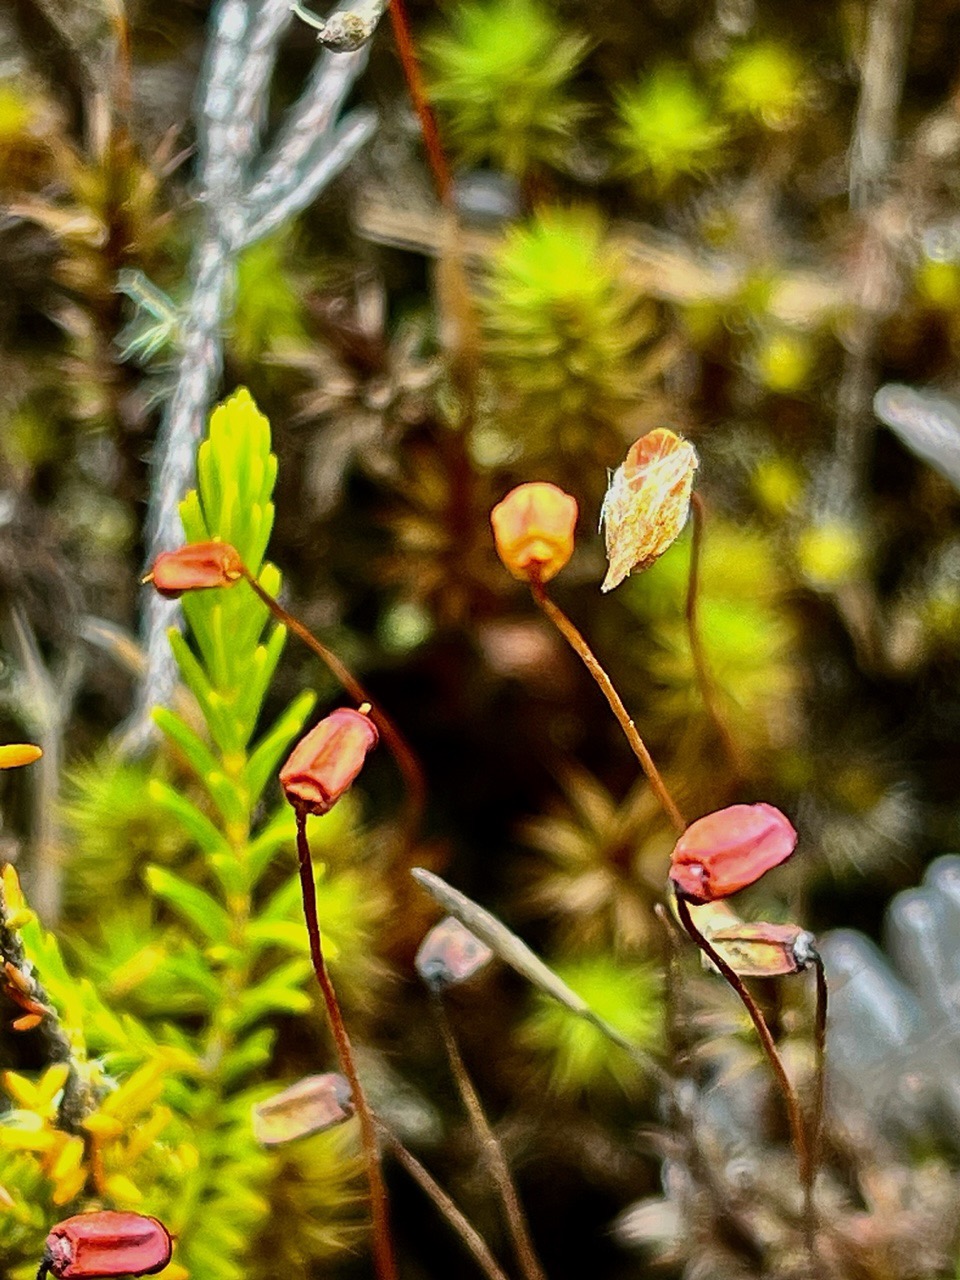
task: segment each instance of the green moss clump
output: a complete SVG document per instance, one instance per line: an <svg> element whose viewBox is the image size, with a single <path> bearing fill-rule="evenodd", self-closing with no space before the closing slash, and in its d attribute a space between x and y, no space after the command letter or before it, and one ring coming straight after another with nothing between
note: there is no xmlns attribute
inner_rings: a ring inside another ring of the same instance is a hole
<svg viewBox="0 0 960 1280"><path fill-rule="evenodd" d="M545 1066L549 1090L559 1095L573 1096L585 1091L608 1091L612 1085L627 1091L636 1089L642 1081L635 1062L625 1053L613 1046L608 1037L593 1024L574 1016L550 997L540 994L520 1031L519 1040L535 1053ZM584 999L599 1016L639 1046L652 1047L658 1038L661 1021L660 980L653 966L623 960L601 953L565 961L554 966L561 978Z"/></svg>
<svg viewBox="0 0 960 1280"><path fill-rule="evenodd" d="M482 299L488 359L503 392L509 420L518 424L525 452L538 453L553 447L578 449L595 442L598 429L615 431L640 386L636 359L640 344L651 335L654 313L625 278L624 262L605 237L601 223L590 211L579 209L549 209L509 233L493 260Z"/></svg>
<svg viewBox="0 0 960 1280"><path fill-rule="evenodd" d="M430 94L442 118L445 138L464 164L489 164L522 180L538 167L561 167L575 127L584 115L584 107L569 96L568 84L587 50L585 38L564 32L549 10L532 0L495 0L492 4L464 3L454 11L448 31L435 33L424 40L423 51L430 79Z"/></svg>
<svg viewBox="0 0 960 1280"><path fill-rule="evenodd" d="M620 168L628 175L649 181L658 192L664 192L682 178L703 176L721 165L727 128L687 71L664 65L634 85L621 87L615 96L619 121L613 136L620 155Z"/></svg>

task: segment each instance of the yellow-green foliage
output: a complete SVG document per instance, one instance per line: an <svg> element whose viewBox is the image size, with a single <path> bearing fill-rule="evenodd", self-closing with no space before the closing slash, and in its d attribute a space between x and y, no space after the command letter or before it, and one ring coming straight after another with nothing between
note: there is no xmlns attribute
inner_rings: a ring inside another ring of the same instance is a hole
<svg viewBox="0 0 960 1280"><path fill-rule="evenodd" d="M601 947L632 950L645 946L657 925L652 912L672 844L670 834L664 832L662 812L645 779L641 777L621 803L587 770L570 767L562 773L564 803L525 822L520 830L524 842L543 856L525 901L552 921L560 943L578 950Z"/></svg>
<svg viewBox="0 0 960 1280"><path fill-rule="evenodd" d="M495 0L491 3L462 3L453 11L448 29L424 38L423 51L430 78L430 94L441 115L445 139L465 164L487 163L520 179L539 166L560 166L584 109L569 96L568 83L586 52L586 40L565 32L547 7L534 0Z"/></svg>
<svg viewBox="0 0 960 1280"><path fill-rule="evenodd" d="M295 287L290 265L290 238L288 234L278 233L248 247L238 258L235 302L230 328L231 347L238 357L246 361L260 358L285 340L306 341L301 292Z"/></svg>
<svg viewBox="0 0 960 1280"><path fill-rule="evenodd" d="M625 173L650 181L657 191L664 191L682 177L701 176L716 168L722 161L722 145L727 135L727 126L686 70L664 65L632 86L621 86L616 101L619 122L614 132L614 140L618 148L620 166Z"/></svg>
<svg viewBox="0 0 960 1280"><path fill-rule="evenodd" d="M12 1108L0 1115L0 1150L17 1153L0 1178L12 1204L0 1196L0 1277L18 1280L35 1271L46 1231L60 1216L94 1206L139 1209L162 1218L177 1239L174 1260L164 1279L223 1280L275 1276L273 1252L261 1253L256 1245L275 1204L283 1203L287 1234L297 1242L298 1265L328 1256L358 1234L353 1128L311 1146L316 1168L299 1152L280 1159L256 1147L250 1107L280 1085L263 1079L274 1049L277 1017L313 1013L307 941L292 861L293 817L267 790L279 764L314 704L313 694L302 694L267 727L260 724L263 704L286 637L245 584L184 599L189 632L171 635L181 673L201 713L188 719L165 708L155 713L173 763L151 772L106 759L79 773L70 815L79 840L71 868L75 892L100 874L99 937L74 940L82 978L65 966L58 946L19 902L11 904L27 954L56 1009L71 1046L73 1075L58 1066L35 1078L6 1077L3 1088ZM271 592L280 589L279 572L263 560L273 521L272 493L276 472L268 424L243 390L216 410L198 460L199 487L181 506L188 539L228 538ZM347 995L370 1000L376 975L366 957L381 901L357 866L336 873L318 869L318 898L331 966L348 970ZM311 831L317 853L350 845L357 808L345 802ZM117 847L128 829L131 846L112 881L93 836L97 815L103 816L106 846ZM73 1098L69 1105L85 1140L64 1128L64 1086Z"/></svg>
<svg viewBox="0 0 960 1280"><path fill-rule="evenodd" d="M626 279L623 261L607 241L600 220L587 209L545 209L525 226L513 228L497 251L485 282L482 304L488 359L510 409L508 422L521 448L535 454L556 446L576 448L594 444L598 428L613 431L638 390L638 346L652 334L653 314Z"/></svg>
<svg viewBox="0 0 960 1280"><path fill-rule="evenodd" d="M700 575L699 620L707 662L737 736L744 746L756 749L785 742L794 723L797 674L794 658L796 643L795 624L780 599L783 582L771 541L758 533L711 519L706 535ZM708 731L692 658L684 614L691 544L689 531L650 570L629 580L622 595L650 625L650 644L644 647L645 666L659 690L651 711L677 745L687 739L691 750L700 748L704 732Z"/></svg>
<svg viewBox="0 0 960 1280"><path fill-rule="evenodd" d="M806 99L807 93L802 63L795 53L786 46L772 41L762 41L737 48L723 68L721 80L722 100L725 109L733 115L749 116L770 128L783 128L794 122Z"/></svg>
<svg viewBox="0 0 960 1280"><path fill-rule="evenodd" d="M551 1092L572 1096L583 1092L608 1091L614 1085L630 1092L644 1083L636 1062L624 1051L615 1049L601 1030L582 1018L571 1017L570 1012L544 993L533 995L533 1007L518 1032L519 1041L537 1056ZM583 997L595 1013L640 1047L653 1048L660 1040L662 1023L659 976L654 967L600 953L554 963L555 972L579 995Z"/></svg>

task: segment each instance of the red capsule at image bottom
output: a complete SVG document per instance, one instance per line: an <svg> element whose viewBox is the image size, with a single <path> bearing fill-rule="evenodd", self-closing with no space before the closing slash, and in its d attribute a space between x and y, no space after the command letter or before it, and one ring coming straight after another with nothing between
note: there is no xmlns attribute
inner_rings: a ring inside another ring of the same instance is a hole
<svg viewBox="0 0 960 1280"><path fill-rule="evenodd" d="M101 1211L76 1215L54 1226L47 1236L44 1255L36 1280L43 1280L48 1274L59 1280L69 1280L148 1275L162 1270L170 1261L173 1247L169 1232L158 1219L128 1212Z"/></svg>

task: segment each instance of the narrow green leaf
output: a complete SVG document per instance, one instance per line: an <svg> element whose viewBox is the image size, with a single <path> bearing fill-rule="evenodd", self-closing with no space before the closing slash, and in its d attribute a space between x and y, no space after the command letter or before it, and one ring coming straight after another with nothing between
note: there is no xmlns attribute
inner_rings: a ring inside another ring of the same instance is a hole
<svg viewBox="0 0 960 1280"><path fill-rule="evenodd" d="M244 991L240 998L234 1025L239 1032L263 1018L280 1013L293 1014L306 1013L311 1007L311 1001L308 995L297 987L284 986L261 983L257 986ZM310 969L307 963L304 967L304 978Z"/></svg>
<svg viewBox="0 0 960 1280"><path fill-rule="evenodd" d="M202 740L179 716L165 708L156 707L152 717L164 734L182 751L193 768L199 780L204 783L226 822L246 823L250 805L245 793L246 784L240 787L225 775L217 759Z"/></svg>
<svg viewBox="0 0 960 1280"><path fill-rule="evenodd" d="M229 843L213 823L185 796L160 780L154 779L148 784L148 793L151 799L176 818L201 849L208 855L232 853Z"/></svg>
<svg viewBox="0 0 960 1280"><path fill-rule="evenodd" d="M316 702L316 695L311 691L303 691L281 714L267 732L257 743L244 768L242 778L252 805L258 801L272 775L276 772L287 749L295 737L299 735Z"/></svg>
<svg viewBox="0 0 960 1280"><path fill-rule="evenodd" d="M227 852L210 855L207 860L207 864L226 896L246 895L250 892L251 880L247 860L238 856L237 852L232 848Z"/></svg>
<svg viewBox="0 0 960 1280"><path fill-rule="evenodd" d="M245 680L239 684L235 712L238 722L242 729L245 747L253 734L285 643L286 633L284 627L276 627L272 631L265 645L258 645L251 656Z"/></svg>
<svg viewBox="0 0 960 1280"><path fill-rule="evenodd" d="M186 543L209 541L211 536L205 522L197 490L191 489L178 507Z"/></svg>
<svg viewBox="0 0 960 1280"><path fill-rule="evenodd" d="M269 822L250 843L247 850L247 863L249 870L251 886L255 886L272 862L276 853L285 846L293 847L296 837L295 819L292 810L285 806L277 810Z"/></svg>
<svg viewBox="0 0 960 1280"><path fill-rule="evenodd" d="M220 1066L220 1078L225 1088L233 1088L245 1076L257 1070L268 1063L271 1057L276 1034L273 1028L263 1027L254 1031L247 1036L231 1051L224 1056Z"/></svg>
<svg viewBox="0 0 960 1280"><path fill-rule="evenodd" d="M205 781L209 774L219 772L220 766L216 758L205 743L179 716L162 706L158 706L153 709L152 718L168 739L179 747L201 781Z"/></svg>
<svg viewBox="0 0 960 1280"><path fill-rule="evenodd" d="M170 629L169 636L174 655L185 683L197 700L215 742L225 751L236 749L234 745L236 735L226 715L222 697L213 689L205 672L182 635L174 629Z"/></svg>
<svg viewBox="0 0 960 1280"><path fill-rule="evenodd" d="M229 914L208 892L182 879L166 869L152 864L146 868L146 879L151 890L168 903L185 919L201 932L211 943L228 944L231 930L231 920Z"/></svg>
<svg viewBox="0 0 960 1280"><path fill-rule="evenodd" d="M254 949L258 951L272 945L300 953L309 953L309 940L305 924L292 921L271 921L257 920L248 927L247 936ZM324 937L324 952L328 952L328 938ZM326 956L327 960L333 958L332 953Z"/></svg>

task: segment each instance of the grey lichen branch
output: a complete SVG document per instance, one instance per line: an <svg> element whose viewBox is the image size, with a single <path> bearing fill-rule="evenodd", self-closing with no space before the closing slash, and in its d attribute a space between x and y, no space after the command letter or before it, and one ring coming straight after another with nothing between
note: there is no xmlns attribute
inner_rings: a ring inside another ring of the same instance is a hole
<svg viewBox="0 0 960 1280"><path fill-rule="evenodd" d="M370 40L387 6L387 0L368 0L349 9L335 11L328 19L320 19L303 7L297 0L290 4L291 12L316 31L318 41L333 52L351 52L357 50Z"/></svg>
<svg viewBox="0 0 960 1280"><path fill-rule="evenodd" d="M211 38L200 80L197 114L198 184L204 222L189 269L190 290L177 330L177 355L172 390L156 441L147 522L147 560L182 541L178 505L194 482L196 450L218 391L223 362L223 332L231 311L239 252L303 209L342 170L372 133L375 118L368 111L354 111L338 124L337 114L366 61L366 51L323 55L267 154L261 154L261 141L272 72L280 39L291 18L289 0L221 0L215 11ZM145 601L144 629L147 668L123 745L138 752L153 738L151 707L169 701L176 679L166 631L180 618L177 604L150 592Z"/></svg>

